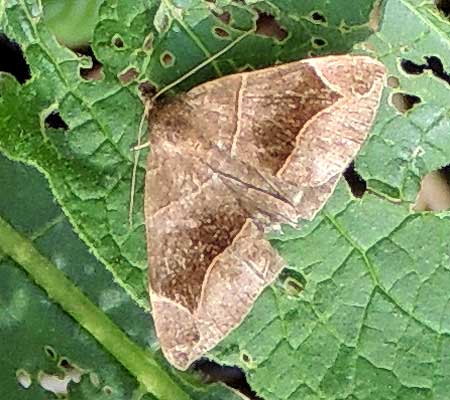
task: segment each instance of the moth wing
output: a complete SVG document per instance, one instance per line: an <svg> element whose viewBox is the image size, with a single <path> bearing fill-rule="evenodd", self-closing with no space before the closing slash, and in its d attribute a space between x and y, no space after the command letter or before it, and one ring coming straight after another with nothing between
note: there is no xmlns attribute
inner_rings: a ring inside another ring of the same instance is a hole
<svg viewBox="0 0 450 400"><path fill-rule="evenodd" d="M282 168L277 172L277 176L284 181L298 184L305 187L318 187L325 184L333 177L341 173L356 155L366 138L372 125L378 106L384 84L384 65L368 57L360 56L334 56L309 61L326 84L342 94L341 98L332 105L318 113L303 126L297 137L295 149L287 159Z"/></svg>
<svg viewBox="0 0 450 400"><path fill-rule="evenodd" d="M299 216L306 219L312 219L333 191L340 175L355 157L367 137L374 120L384 85L385 67L380 63L368 57L360 56L333 56L309 61L315 68L324 81L342 95L336 103L318 113L304 125L297 138L295 149L277 174L281 181L292 184L297 184L303 191L299 206Z"/></svg>
<svg viewBox="0 0 450 400"><path fill-rule="evenodd" d="M265 239L263 233L248 217L246 209L242 207L234 192L223 182L222 178L182 144L175 147L167 141L158 142L155 138L149 159L149 167L146 177L146 191L145 202L147 245L149 264L149 290L156 330L163 351L167 359L180 369L185 369L194 361L213 347L241 322L264 287L271 283L284 264L282 260ZM173 188L165 187L168 181Z"/></svg>

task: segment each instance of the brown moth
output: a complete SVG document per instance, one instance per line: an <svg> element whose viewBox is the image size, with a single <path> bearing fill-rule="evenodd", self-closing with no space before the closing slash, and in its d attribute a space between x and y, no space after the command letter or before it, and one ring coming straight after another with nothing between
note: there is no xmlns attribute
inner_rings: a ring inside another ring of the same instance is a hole
<svg viewBox="0 0 450 400"><path fill-rule="evenodd" d="M149 269L149 291L157 333L165 356L177 368L184 369L212 348L243 320L257 297L278 275L285 263L265 238L266 232L281 224L295 225L301 219L311 220L330 196L341 174L355 156L366 138L378 107L385 77L385 67L370 57L345 55L304 60L261 70L227 76L201 85L156 107L151 117L150 150L146 177L145 206Z"/></svg>

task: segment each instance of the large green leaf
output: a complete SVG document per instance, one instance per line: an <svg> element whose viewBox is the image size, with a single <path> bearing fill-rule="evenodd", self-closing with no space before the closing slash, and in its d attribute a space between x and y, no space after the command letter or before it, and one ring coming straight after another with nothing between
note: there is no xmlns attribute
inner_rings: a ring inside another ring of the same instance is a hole
<svg viewBox="0 0 450 400"><path fill-rule="evenodd" d="M411 208L423 174L450 163L449 85L430 71L418 75L407 73L402 65L406 59L420 65L426 62L424 57L438 56L445 67L450 64L448 53L450 24L431 1L386 0L382 5L379 31L362 47L371 49L388 67L390 80L395 88L386 90L372 134L357 160L357 167L368 182L370 192L361 200L353 198L342 183L329 203L312 224L297 232L289 230L283 235L273 238L273 243L290 265L285 276L300 281L305 289L296 296L291 296L290 286L276 285L265 291L244 323L217 348L214 355L223 362L235 363L247 370L250 383L266 399L447 399L450 385L450 372L446 366L448 362L449 319L448 296L450 289L449 255L450 214L414 213ZM422 101L406 113L399 112L390 101L395 93L418 96Z"/></svg>
<svg viewBox="0 0 450 400"><path fill-rule="evenodd" d="M112 280L111 274L98 262L74 233L67 220L53 200L44 178L32 168L10 161L0 155L0 185L2 189L0 200L0 361L0 399L47 399L55 397L41 385L46 375L62 379L73 369L80 375L80 382L70 381L68 392L71 399L142 399L192 399L219 400L225 398L235 400L241 397L221 386L214 385L204 386L194 379L167 372L167 366L159 352L149 314L135 304L126 292Z"/></svg>
<svg viewBox="0 0 450 400"><path fill-rule="evenodd" d="M343 181L319 217L299 231L288 229L271 240L290 265L277 282L265 291L244 323L210 355L221 362L239 365L247 372L251 386L265 399L446 399L450 381L446 341L448 337L447 295L450 291L448 236L450 227L448 214L416 214L410 209L423 175L450 162L449 93L444 71L410 74L404 63L427 64L425 57L439 57L444 67L449 66L450 25L431 0L351 1L319 1L301 2L294 0L236 2L231 0L125 1L104 1L94 36L93 50L103 65L102 81L83 81L78 70L86 61L58 45L43 23L38 3L31 0L27 3L9 0L2 19L3 30L23 47L33 77L22 87L10 76L2 76L0 90L0 147L10 156L36 165L48 176L53 192L83 239L139 304L146 305L142 194L145 154L140 154L133 228L127 223L133 156L129 149L136 141L142 106L138 96L139 82L149 82L161 89L229 45L229 50L174 88L181 91L210 78L248 67L254 68L313 55L355 50L376 56L388 66L391 86L385 92L373 131L355 164L371 190L360 201L349 193ZM392 105L391 96L404 93L420 97L422 102L404 114ZM44 117L56 108L69 127L67 131L45 128ZM269 14L275 17L279 38L265 35L263 29L251 34ZM138 76L128 83L119 77L132 67ZM362 43L377 26L379 31Z"/></svg>

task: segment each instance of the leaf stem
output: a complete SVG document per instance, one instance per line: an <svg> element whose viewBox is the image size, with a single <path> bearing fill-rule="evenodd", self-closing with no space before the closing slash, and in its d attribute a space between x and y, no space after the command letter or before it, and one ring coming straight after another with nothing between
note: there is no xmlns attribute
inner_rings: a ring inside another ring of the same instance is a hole
<svg viewBox="0 0 450 400"><path fill-rule="evenodd" d="M50 298L57 303L94 337L152 394L159 400L191 400L191 398L147 352L135 343L115 324L61 271L35 248L32 241L24 237L3 219L0 216L0 250L10 257L27 271L35 282L45 290Z"/></svg>

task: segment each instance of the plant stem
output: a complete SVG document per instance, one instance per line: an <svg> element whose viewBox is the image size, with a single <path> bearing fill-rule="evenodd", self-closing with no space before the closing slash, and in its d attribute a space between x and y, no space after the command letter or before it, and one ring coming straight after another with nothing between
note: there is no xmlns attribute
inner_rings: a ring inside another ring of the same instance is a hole
<svg viewBox="0 0 450 400"><path fill-rule="evenodd" d="M50 261L38 252L31 241L23 236L4 220L0 216L0 251L10 257L27 271L34 281L43 288L51 299L57 303L94 337L153 395L160 400L190 400L191 398L147 352L135 343L99 308Z"/></svg>

